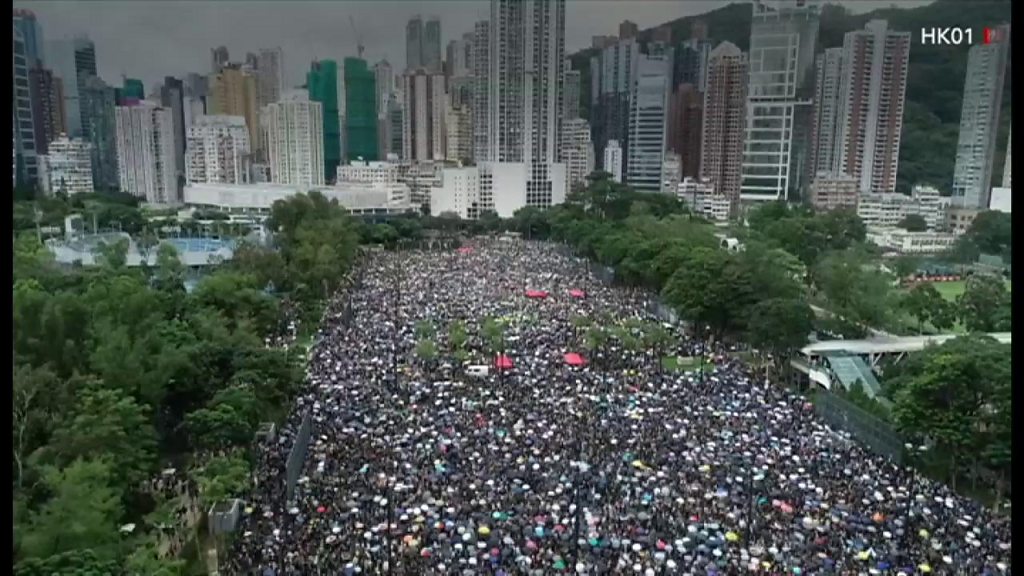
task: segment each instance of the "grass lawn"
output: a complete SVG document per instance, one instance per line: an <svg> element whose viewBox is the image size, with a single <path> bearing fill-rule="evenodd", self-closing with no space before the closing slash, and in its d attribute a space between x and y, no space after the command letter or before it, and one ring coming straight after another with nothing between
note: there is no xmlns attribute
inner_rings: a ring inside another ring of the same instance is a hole
<svg viewBox="0 0 1024 576"><path fill-rule="evenodd" d="M939 282L933 282L932 284L941 295L947 300L954 301L964 292L966 285L966 281L960 280L961 281ZM1011 281L1005 279L1005 284L1008 291L1012 291L1011 285Z"/></svg>

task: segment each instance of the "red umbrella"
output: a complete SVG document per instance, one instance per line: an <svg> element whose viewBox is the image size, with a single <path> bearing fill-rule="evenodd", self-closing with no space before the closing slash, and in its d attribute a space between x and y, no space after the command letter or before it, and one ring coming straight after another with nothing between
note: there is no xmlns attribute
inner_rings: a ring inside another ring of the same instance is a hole
<svg viewBox="0 0 1024 576"><path fill-rule="evenodd" d="M576 367L585 365L585 361L581 355L577 353L567 353L564 355L564 359L567 364L571 366L576 366Z"/></svg>
<svg viewBox="0 0 1024 576"><path fill-rule="evenodd" d="M457 249L458 254L467 254L472 253L473 249L470 247L462 247Z"/></svg>
<svg viewBox="0 0 1024 576"><path fill-rule="evenodd" d="M495 363L495 367L500 370L509 370L513 368L514 364L512 360L506 355L500 355L496 357Z"/></svg>
<svg viewBox="0 0 1024 576"><path fill-rule="evenodd" d="M320 506L317 508L317 512L322 514L326 512L327 511L326 507L322 506Z"/></svg>
<svg viewBox="0 0 1024 576"><path fill-rule="evenodd" d="M569 292L570 296L571 296L575 298L585 298L586 294L583 290L577 289L571 289Z"/></svg>
<svg viewBox="0 0 1024 576"><path fill-rule="evenodd" d="M526 290L525 294L527 298L536 299L543 299L548 296L548 292L541 290Z"/></svg>

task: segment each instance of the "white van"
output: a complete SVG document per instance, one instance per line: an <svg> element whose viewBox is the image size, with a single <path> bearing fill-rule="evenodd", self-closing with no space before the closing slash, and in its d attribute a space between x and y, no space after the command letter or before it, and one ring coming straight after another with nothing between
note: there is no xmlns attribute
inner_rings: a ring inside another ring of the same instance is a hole
<svg viewBox="0 0 1024 576"><path fill-rule="evenodd" d="M466 367L466 374L470 376L477 377L484 377L488 376L489 372L489 367L485 365L471 365Z"/></svg>

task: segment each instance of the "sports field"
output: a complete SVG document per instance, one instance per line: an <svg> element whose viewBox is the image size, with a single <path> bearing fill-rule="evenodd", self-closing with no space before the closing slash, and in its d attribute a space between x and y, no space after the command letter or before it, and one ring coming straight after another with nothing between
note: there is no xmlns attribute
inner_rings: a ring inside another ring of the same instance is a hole
<svg viewBox="0 0 1024 576"><path fill-rule="evenodd" d="M940 294L946 299L950 301L955 301L957 297L961 295L965 289L966 281L960 280L962 281L939 282L934 282L933 285ZM1007 289L1011 291L1011 281L1005 281Z"/></svg>

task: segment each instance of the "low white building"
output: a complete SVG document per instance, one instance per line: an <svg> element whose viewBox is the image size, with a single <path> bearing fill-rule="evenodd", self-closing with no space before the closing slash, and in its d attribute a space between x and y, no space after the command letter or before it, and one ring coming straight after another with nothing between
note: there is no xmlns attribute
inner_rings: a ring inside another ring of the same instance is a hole
<svg viewBox="0 0 1024 576"><path fill-rule="evenodd" d="M662 176L661 193L666 194L671 194L676 193L681 182L682 174L682 165L681 158L678 154L670 153L666 153L662 166Z"/></svg>
<svg viewBox="0 0 1024 576"><path fill-rule="evenodd" d="M604 151L603 165L603 170L611 174L612 178L615 182L622 182L623 162L623 157L622 148L617 140L609 140L606 145Z"/></svg>
<svg viewBox="0 0 1024 576"><path fill-rule="evenodd" d="M994 187L991 192L990 199L989 210L1011 214L1011 189L1008 187Z"/></svg>
<svg viewBox="0 0 1024 576"><path fill-rule="evenodd" d="M184 191L185 203L196 208L221 211L230 214L269 214L274 202L314 190L320 192L329 200L335 200L352 214L394 214L405 213L413 209L409 201L409 192L407 187L401 184L377 185L353 183L340 183L333 186L319 186L309 189L277 184L248 184L242 185L220 184L199 184L186 187Z"/></svg>
<svg viewBox="0 0 1024 576"><path fill-rule="evenodd" d="M954 245L957 236L948 233L931 231L919 232L909 232L900 228L869 227L867 231L867 240L875 244L884 250L889 250L899 254L935 254L944 252Z"/></svg>
<svg viewBox="0 0 1024 576"><path fill-rule="evenodd" d="M941 197L939 191L934 187L922 185L915 185L910 196L897 193L885 194L863 194L858 197L857 213L868 227L894 227L908 215L920 215L932 230L941 227L944 219L944 209L949 199Z"/></svg>
<svg viewBox="0 0 1024 576"><path fill-rule="evenodd" d="M686 205L693 213L711 221L721 222L729 220L732 209L732 203L729 198L723 195L714 193L714 186L710 181L686 177L677 185L677 198Z"/></svg>
<svg viewBox="0 0 1024 576"><path fill-rule="evenodd" d="M396 163L376 161L352 161L346 165L340 165L337 169L337 182L343 182L364 183L382 185L399 183L399 167Z"/></svg>
<svg viewBox="0 0 1024 576"><path fill-rule="evenodd" d="M38 157L39 171L39 181L42 192L51 195L61 192L71 195L82 193L90 193L94 191L91 154L92 145L88 142L83 140L72 140L63 135L49 144L47 154Z"/></svg>
<svg viewBox="0 0 1024 576"><path fill-rule="evenodd" d="M550 164L548 171L550 181L541 183L550 189L550 195L531 197L527 194L529 174L529 167L524 163L483 163L478 166L444 169L440 183L432 188L430 194L431 215L437 216L444 212L455 212L464 218L475 218L483 211L493 211L503 218L510 218L518 209L528 206L547 207L564 203L566 195L566 166L560 163Z"/></svg>

